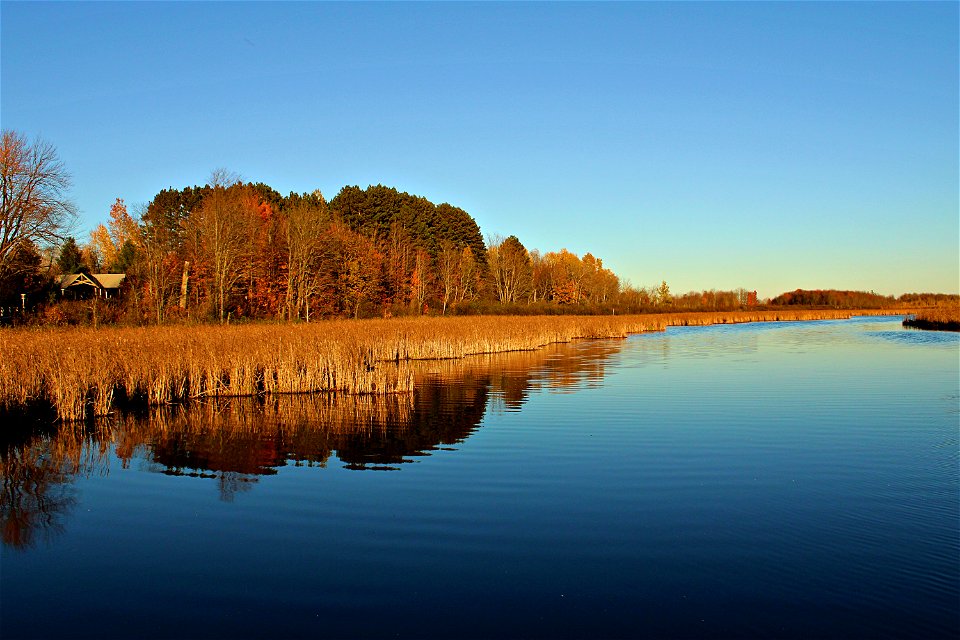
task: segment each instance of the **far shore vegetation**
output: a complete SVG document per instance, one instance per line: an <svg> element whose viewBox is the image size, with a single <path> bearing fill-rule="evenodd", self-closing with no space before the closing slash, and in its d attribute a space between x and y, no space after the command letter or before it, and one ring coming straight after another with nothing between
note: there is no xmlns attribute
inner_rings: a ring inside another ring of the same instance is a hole
<svg viewBox="0 0 960 640"><path fill-rule="evenodd" d="M150 202L129 208L119 197L85 242L70 235L77 211L67 196L71 179L52 144L4 130L0 150L3 185L0 236L0 324L74 326L222 323L261 321L296 323L327 319L454 315L603 315L692 311L724 311L793 308L865 309L935 306L958 296L907 294L898 298L856 291L792 291L768 300L759 299L748 283L736 290L673 291L665 280L643 287L628 282L606 267L601 257L590 252L579 255L562 248L544 252L525 246L517 236L483 236L473 216L455 205L435 202L385 186L345 186L330 202L318 191L283 195L264 183L244 182L222 170L214 171L206 185L162 189Z"/></svg>

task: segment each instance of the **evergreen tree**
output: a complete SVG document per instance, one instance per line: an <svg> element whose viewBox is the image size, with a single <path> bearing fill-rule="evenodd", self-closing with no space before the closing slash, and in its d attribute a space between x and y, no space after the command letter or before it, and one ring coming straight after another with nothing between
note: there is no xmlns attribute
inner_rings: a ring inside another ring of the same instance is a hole
<svg viewBox="0 0 960 640"><path fill-rule="evenodd" d="M82 251L74 238L70 236L65 241L61 248L60 254L57 261L57 265L63 275L79 273L90 273L89 268L84 259Z"/></svg>

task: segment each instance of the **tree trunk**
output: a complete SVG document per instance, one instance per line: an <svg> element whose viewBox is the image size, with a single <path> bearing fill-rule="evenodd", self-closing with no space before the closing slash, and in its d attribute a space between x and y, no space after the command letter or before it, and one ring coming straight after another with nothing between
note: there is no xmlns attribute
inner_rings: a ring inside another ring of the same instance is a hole
<svg viewBox="0 0 960 640"><path fill-rule="evenodd" d="M187 305L188 285L188 281L189 277L188 272L190 262L185 260L182 277L180 301L179 305L181 309L186 309Z"/></svg>

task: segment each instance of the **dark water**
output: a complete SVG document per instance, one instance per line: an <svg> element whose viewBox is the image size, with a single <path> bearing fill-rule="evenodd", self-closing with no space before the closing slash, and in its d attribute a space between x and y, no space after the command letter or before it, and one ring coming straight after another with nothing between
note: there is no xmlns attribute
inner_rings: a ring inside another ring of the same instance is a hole
<svg viewBox="0 0 960 640"><path fill-rule="evenodd" d="M957 334L903 330L897 317L846 321L679 328L620 341L583 342L532 353L428 365L415 397L340 399L295 396L261 403L243 400L115 419L91 428L20 434L0 449L3 475L0 636L35 637L956 637L960 632L960 494L958 488L958 432L960 428L960 345Z"/></svg>

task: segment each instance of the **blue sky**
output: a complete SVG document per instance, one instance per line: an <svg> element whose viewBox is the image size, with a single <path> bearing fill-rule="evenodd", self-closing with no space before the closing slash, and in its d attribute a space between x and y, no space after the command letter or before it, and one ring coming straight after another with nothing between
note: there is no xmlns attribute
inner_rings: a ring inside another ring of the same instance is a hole
<svg viewBox="0 0 960 640"><path fill-rule="evenodd" d="M380 183L462 207L474 216L484 233L515 234L529 248L591 252L635 285L650 286L666 278L673 291L745 287L766 296L797 288L852 288L886 293L960 290L959 3L537 3L529 4L391 3L3 3L0 7L0 114L3 126L54 143L74 177L73 196L81 211L78 237L106 218L114 198L145 204L162 188L201 184L221 166L284 193L320 189L331 199L343 185Z"/></svg>

